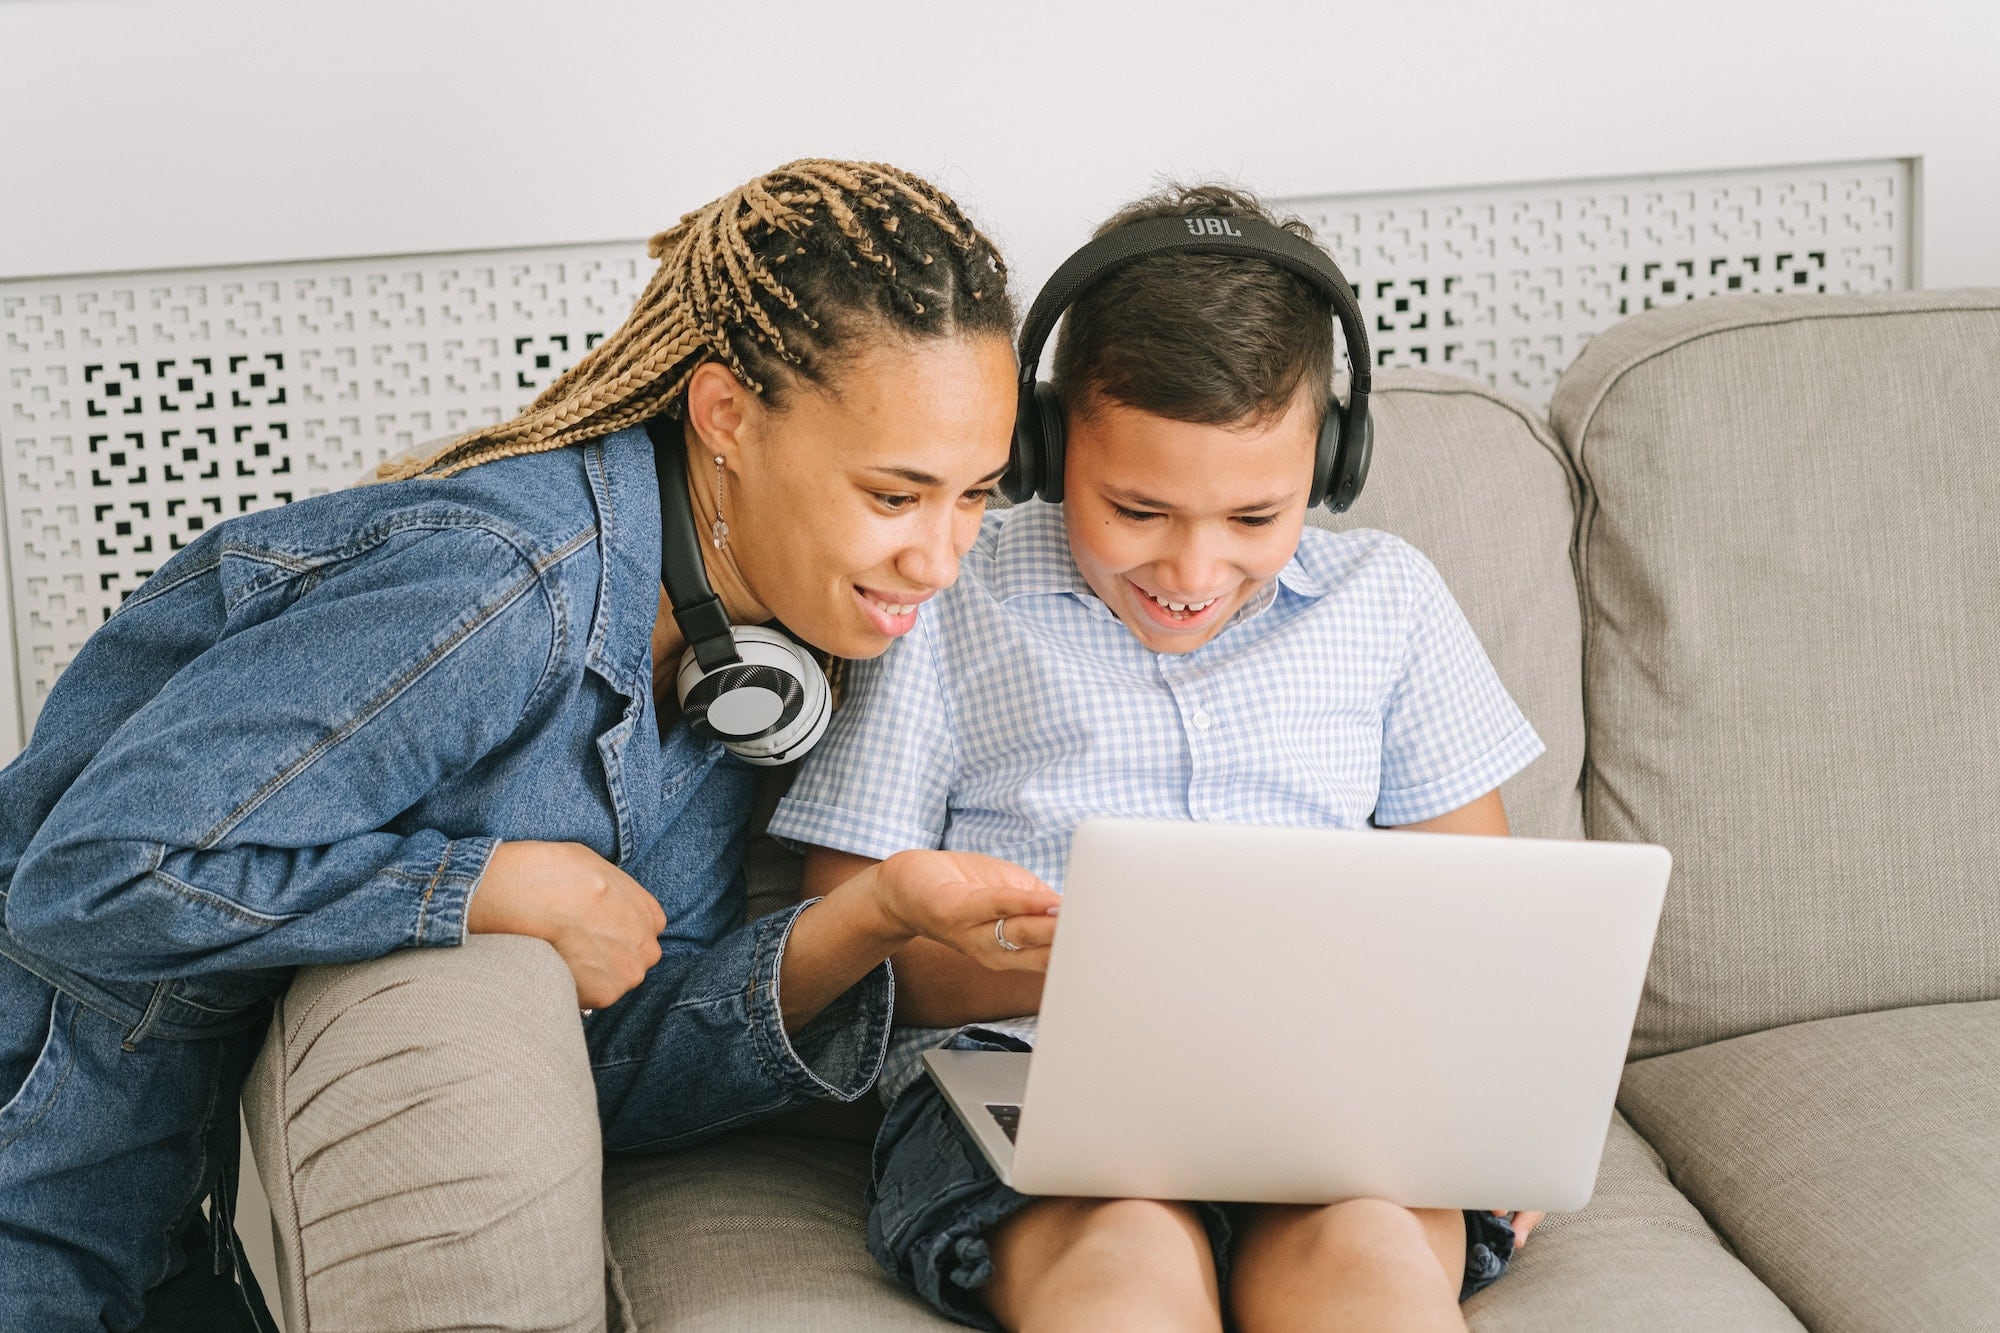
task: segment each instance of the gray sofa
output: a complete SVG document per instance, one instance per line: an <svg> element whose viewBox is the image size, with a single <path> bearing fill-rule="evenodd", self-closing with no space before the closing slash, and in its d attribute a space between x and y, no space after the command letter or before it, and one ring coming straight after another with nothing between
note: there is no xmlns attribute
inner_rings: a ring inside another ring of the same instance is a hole
<svg viewBox="0 0 2000 1333"><path fill-rule="evenodd" d="M1502 791L1518 834L1660 841L1677 864L1594 1201L1579 1213L1550 1217L1506 1278L1466 1306L1473 1329L2000 1329L2000 691L2000 290L1863 297L1724 297L1638 315L1599 336L1563 378L1548 418L1481 386L1436 373L1387 371L1378 376L1376 469L1349 523L1395 530L1432 555L1549 750ZM871 1103L799 1113L667 1156L603 1161L601 1199L587 1083L564 976L535 941L463 949L448 980L433 955L306 974L288 998L246 1101L276 1231L291 1330L438 1325L794 1330L935 1328L943 1324L875 1271L862 1246ZM314 1060L432 1019L449 1002L513 1015L452 1092L390 1099L376 1087L314 1083ZM531 1144L547 1178L531 1219L495 1199L491 1227L425 1228L425 1143L474 1131ZM335 1175L401 1170L417 1178L403 1212L343 1208ZM791 858L761 839L752 884L766 909L795 892ZM1505 1022L1505 978L1493 978L1491 1023ZM333 1167L326 1144L360 1155Z"/></svg>

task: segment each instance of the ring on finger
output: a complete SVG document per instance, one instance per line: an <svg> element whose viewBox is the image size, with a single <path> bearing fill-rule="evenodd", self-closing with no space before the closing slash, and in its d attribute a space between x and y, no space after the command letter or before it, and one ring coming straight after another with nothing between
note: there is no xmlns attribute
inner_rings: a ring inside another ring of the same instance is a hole
<svg viewBox="0 0 2000 1333"><path fill-rule="evenodd" d="M1002 949L1011 952L1020 951L1022 947L1010 941L1004 933L1005 917L995 921L994 934L996 942Z"/></svg>

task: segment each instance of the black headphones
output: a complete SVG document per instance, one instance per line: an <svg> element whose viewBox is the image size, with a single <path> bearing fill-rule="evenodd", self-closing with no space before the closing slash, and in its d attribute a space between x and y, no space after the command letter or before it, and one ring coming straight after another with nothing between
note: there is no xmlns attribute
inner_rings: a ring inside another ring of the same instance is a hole
<svg viewBox="0 0 2000 1333"><path fill-rule="evenodd" d="M1020 344L1020 382L1012 457L999 489L1016 503L1032 496L1056 503L1063 498L1065 435L1061 406L1051 386L1037 378L1042 348L1064 310L1088 287L1137 260L1165 253L1199 253L1237 256L1268 262L1302 277L1330 300L1342 331L1350 363L1351 391L1346 408L1334 402L1319 430L1309 502L1343 513L1355 502L1365 480L1373 442L1369 416L1370 354L1362 320L1350 286L1328 255L1311 243L1276 226L1252 218L1198 215L1147 219L1120 228L1087 244L1063 263L1035 299L1024 322Z"/></svg>
<svg viewBox="0 0 2000 1333"><path fill-rule="evenodd" d="M661 577L676 620L689 644L677 671L676 688L683 714L696 734L719 741L731 752L755 765L778 766L803 756L825 732L831 713L830 687L817 662L805 648L781 631L759 626L734 627L706 579L688 490L686 448L676 422L658 415L644 424L654 450L661 516Z"/></svg>

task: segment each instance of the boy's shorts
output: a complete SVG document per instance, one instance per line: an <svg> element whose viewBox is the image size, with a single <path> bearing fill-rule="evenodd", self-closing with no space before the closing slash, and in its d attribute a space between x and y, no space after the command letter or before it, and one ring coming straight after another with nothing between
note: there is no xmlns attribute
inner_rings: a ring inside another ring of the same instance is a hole
<svg viewBox="0 0 2000 1333"><path fill-rule="evenodd" d="M868 1243L876 1262L946 1316L961 1324L994 1331L999 1328L980 1293L993 1274L986 1233L1032 1200L1000 1182L975 1142L927 1075L908 1087L894 1102L876 1139L869 1196ZM1489 1212L1466 1211L1467 1252L1459 1297L1461 1301L1495 1281L1505 1269L1515 1246L1509 1222ZM1202 1202L1193 1205L1208 1235L1225 1304L1232 1237L1243 1205ZM996 1035L960 1034L949 1044L956 1050L1021 1050L1023 1045Z"/></svg>

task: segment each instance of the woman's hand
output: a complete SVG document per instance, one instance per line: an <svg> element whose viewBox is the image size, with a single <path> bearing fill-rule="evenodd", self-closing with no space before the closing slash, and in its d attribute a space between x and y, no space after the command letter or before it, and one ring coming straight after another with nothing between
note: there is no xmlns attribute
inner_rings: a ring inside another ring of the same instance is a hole
<svg viewBox="0 0 2000 1333"><path fill-rule="evenodd" d="M870 874L877 907L899 933L934 940L991 970L1046 971L1060 897L1027 870L1004 860L975 853L925 850L901 852L879 863L861 879L866 884ZM1005 948L996 932L996 922L1014 949Z"/></svg>
<svg viewBox="0 0 2000 1333"><path fill-rule="evenodd" d="M637 986L662 954L658 936L666 929L666 915L655 898L618 867L579 842L503 841L493 854L468 906L466 926L469 933L509 933L541 938L553 945L574 977L580 1008L606 1007Z"/></svg>

